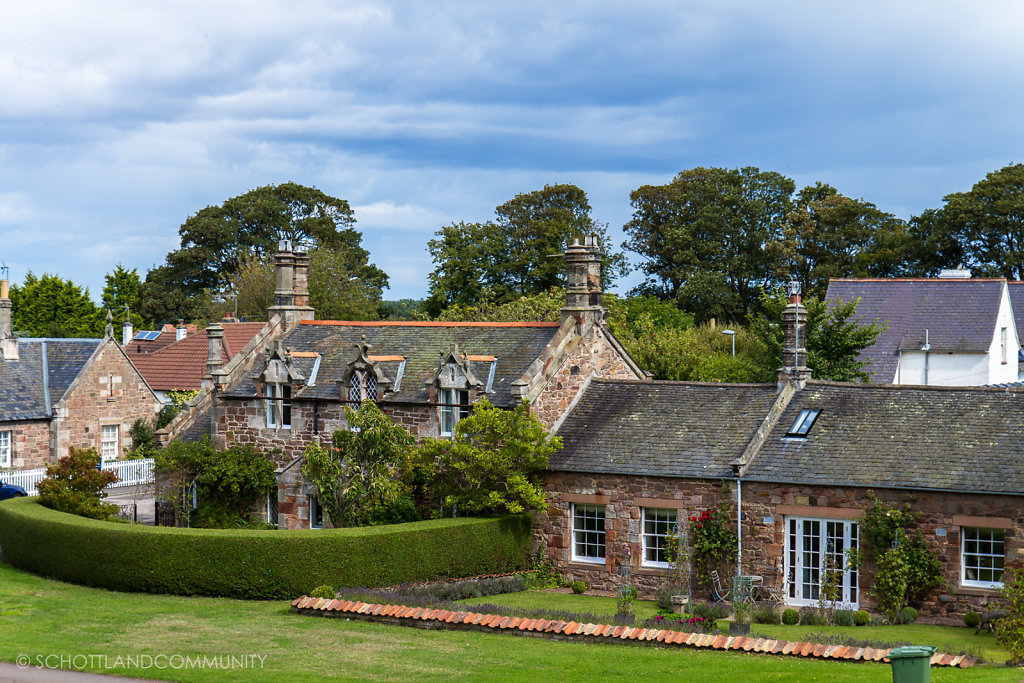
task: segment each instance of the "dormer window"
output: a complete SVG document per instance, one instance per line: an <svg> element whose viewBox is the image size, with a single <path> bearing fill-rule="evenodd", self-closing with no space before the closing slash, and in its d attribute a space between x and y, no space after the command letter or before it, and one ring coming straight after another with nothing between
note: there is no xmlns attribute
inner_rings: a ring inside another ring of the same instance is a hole
<svg viewBox="0 0 1024 683"><path fill-rule="evenodd" d="M265 387L267 427L278 429L291 427L291 386L285 383L273 382L268 382Z"/></svg>
<svg viewBox="0 0 1024 683"><path fill-rule="evenodd" d="M800 413L791 427L786 436L789 437L806 438L811 428L815 422L820 412L819 410L803 409Z"/></svg>
<svg viewBox="0 0 1024 683"><path fill-rule="evenodd" d="M455 389L442 389L438 392L440 407L440 435L448 437L453 435L455 424L460 420L468 416L470 411L469 392Z"/></svg>
<svg viewBox="0 0 1024 683"><path fill-rule="evenodd" d="M359 404L365 401L376 401L378 398L378 383L376 375L371 371L362 371L354 370L349 378L348 401Z"/></svg>

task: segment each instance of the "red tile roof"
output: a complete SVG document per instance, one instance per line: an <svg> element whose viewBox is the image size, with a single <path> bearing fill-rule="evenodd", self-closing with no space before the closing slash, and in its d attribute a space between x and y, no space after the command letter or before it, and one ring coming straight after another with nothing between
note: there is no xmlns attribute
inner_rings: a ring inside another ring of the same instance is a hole
<svg viewBox="0 0 1024 683"><path fill-rule="evenodd" d="M323 320L302 320L301 325L340 326L349 326L353 327L360 326L385 327L403 326L408 327L560 327L562 323L558 322L451 322L429 321L345 321Z"/></svg>
<svg viewBox="0 0 1024 683"><path fill-rule="evenodd" d="M201 379L207 373L208 343L206 330L201 330L152 353L139 355L132 354L131 359L140 373L155 391L180 390L197 390L201 388ZM223 323L224 331L224 362L228 362L246 346L264 327L265 323Z"/></svg>

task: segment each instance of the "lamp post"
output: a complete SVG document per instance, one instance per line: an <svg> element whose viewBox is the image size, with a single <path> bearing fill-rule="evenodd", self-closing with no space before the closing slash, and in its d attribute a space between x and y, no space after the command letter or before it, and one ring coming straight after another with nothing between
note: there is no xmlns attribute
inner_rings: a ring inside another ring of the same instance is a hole
<svg viewBox="0 0 1024 683"><path fill-rule="evenodd" d="M732 342L732 357L735 358L735 339L736 331L731 329L724 329L721 333L725 335L730 335Z"/></svg>

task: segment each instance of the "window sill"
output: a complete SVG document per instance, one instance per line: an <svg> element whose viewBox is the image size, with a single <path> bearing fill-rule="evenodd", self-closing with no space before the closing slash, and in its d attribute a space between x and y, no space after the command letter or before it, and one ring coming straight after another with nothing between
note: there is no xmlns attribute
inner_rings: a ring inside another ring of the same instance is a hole
<svg viewBox="0 0 1024 683"><path fill-rule="evenodd" d="M669 575L671 567L642 566L636 569L634 573L638 575L663 576Z"/></svg>
<svg viewBox="0 0 1024 683"><path fill-rule="evenodd" d="M978 586L966 585L962 585L957 588L957 594L973 596L993 596L1000 595L1000 588L993 588Z"/></svg>
<svg viewBox="0 0 1024 683"><path fill-rule="evenodd" d="M572 558L570 561L570 565L574 565L583 566L591 568L595 567L604 566L607 564L606 558Z"/></svg>

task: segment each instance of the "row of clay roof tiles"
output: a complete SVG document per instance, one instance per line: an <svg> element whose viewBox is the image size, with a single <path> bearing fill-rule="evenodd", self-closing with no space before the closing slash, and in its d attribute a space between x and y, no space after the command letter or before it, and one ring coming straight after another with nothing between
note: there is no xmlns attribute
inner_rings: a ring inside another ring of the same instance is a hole
<svg viewBox="0 0 1024 683"><path fill-rule="evenodd" d="M705 648L854 661L888 662L889 649L838 645L697 633L663 629L528 618L449 610L302 596L291 603L293 611L321 616L359 615L368 619L372 618L458 624L487 629L530 632L541 634L626 640L670 646ZM937 653L931 657L930 664L934 666L968 668L976 663L975 657Z"/></svg>

